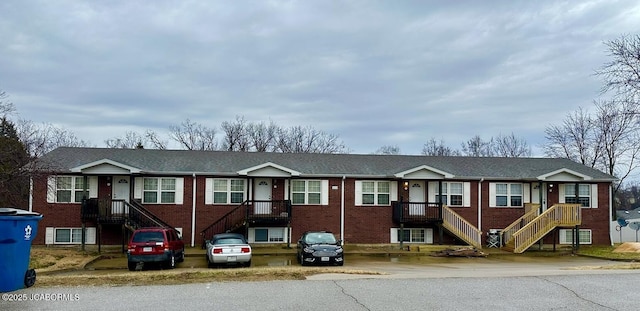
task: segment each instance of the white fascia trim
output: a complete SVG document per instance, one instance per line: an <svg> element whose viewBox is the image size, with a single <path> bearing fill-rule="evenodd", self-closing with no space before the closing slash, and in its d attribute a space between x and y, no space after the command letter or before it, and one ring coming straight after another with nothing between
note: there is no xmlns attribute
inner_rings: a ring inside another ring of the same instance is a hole
<svg viewBox="0 0 640 311"><path fill-rule="evenodd" d="M403 178L405 175L422 170L427 170L443 176L443 177L448 179L456 177L455 176L455 175L426 165L423 165L395 174L395 177L399 178Z"/></svg>
<svg viewBox="0 0 640 311"><path fill-rule="evenodd" d="M538 180L545 180L550 177L561 173L565 173L573 175L583 179L583 180L588 181L594 179L590 176L585 175L566 168L562 168L557 170L538 176Z"/></svg>
<svg viewBox="0 0 640 311"><path fill-rule="evenodd" d="M292 176L299 176L302 174L299 172L271 162L267 162L262 164L242 170L241 170L237 172L238 174L243 176L247 176L250 172L262 169L267 167L271 167L288 173Z"/></svg>
<svg viewBox="0 0 640 311"><path fill-rule="evenodd" d="M137 173L141 173L142 171L138 168L126 165L109 159L103 159L96 161L92 162L79 166L70 169L71 172L78 173L82 173L83 170L96 166L104 164L108 164L113 166L127 170L129 170L132 174Z"/></svg>

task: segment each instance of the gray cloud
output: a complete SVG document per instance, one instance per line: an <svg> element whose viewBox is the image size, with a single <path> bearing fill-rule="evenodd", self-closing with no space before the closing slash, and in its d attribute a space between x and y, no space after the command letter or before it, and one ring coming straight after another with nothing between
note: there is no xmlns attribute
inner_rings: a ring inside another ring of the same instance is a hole
<svg viewBox="0 0 640 311"><path fill-rule="evenodd" d="M640 7L635 1L590 1L564 4L554 1L462 1L434 3L423 1L174 1L139 2L131 1L88 2L72 1L4 1L0 5L0 88L10 94L22 118L61 125L99 146L107 138L124 134L127 130L168 132L169 126L190 119L213 127L242 115L249 121L273 121L282 126L307 125L339 135L354 152L369 153L384 145L399 145L404 153L418 154L428 138L442 139L453 147L477 134L486 138L512 132L535 145L544 142L544 128L551 122L560 122L565 114L581 106L589 106L598 93L600 82L592 73L608 59L602 42L639 29Z"/></svg>

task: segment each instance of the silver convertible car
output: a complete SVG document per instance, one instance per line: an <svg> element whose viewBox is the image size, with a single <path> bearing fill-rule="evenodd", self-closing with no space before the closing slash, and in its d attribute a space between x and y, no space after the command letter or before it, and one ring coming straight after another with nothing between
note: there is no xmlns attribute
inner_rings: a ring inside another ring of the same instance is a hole
<svg viewBox="0 0 640 311"><path fill-rule="evenodd" d="M238 265L248 267L251 265L252 250L246 239L243 235L235 233L223 233L212 236L212 239L206 242L206 255L209 267L212 267L224 265Z"/></svg>

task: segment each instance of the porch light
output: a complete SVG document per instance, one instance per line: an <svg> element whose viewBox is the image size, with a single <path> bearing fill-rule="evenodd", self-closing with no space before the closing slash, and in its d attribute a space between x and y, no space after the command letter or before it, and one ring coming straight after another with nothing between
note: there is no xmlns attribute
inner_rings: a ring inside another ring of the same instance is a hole
<svg viewBox="0 0 640 311"><path fill-rule="evenodd" d="M405 191L408 190L409 185L408 181L404 181L403 186L403 187Z"/></svg>

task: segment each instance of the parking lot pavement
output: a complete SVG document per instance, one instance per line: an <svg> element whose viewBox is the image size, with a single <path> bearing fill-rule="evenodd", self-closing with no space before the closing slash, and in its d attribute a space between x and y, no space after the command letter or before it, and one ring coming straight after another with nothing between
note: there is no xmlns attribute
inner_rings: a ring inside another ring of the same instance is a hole
<svg viewBox="0 0 640 311"><path fill-rule="evenodd" d="M441 262L434 262L422 264L383 262L365 262L346 265L349 269L381 272L381 275L346 274L320 274L307 277L308 280L336 280L347 279L380 278L396 279L401 278L465 278L488 277L537 276L564 275L603 274L607 266L619 265L619 262L576 256L569 256L557 258L531 258L525 259L516 257L512 258L447 258ZM640 270L616 269L607 269L606 274L640 274Z"/></svg>

